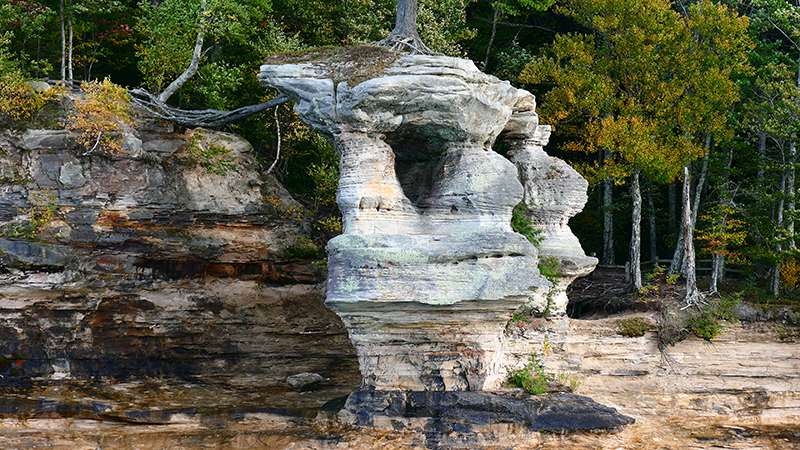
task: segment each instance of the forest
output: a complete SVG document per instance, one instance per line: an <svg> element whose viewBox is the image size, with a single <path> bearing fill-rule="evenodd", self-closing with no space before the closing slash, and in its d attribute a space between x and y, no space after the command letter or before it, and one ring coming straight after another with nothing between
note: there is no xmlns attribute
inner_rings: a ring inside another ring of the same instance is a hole
<svg viewBox="0 0 800 450"><path fill-rule="evenodd" d="M548 152L569 162L590 181L590 203L570 222L588 254L596 254L603 266L629 265L633 290L647 290L642 262L658 262L674 276L694 277L694 262L684 254L696 250L698 260L706 261L702 291L714 293L725 289L725 278L736 278L736 288L751 297L797 302L800 295L800 251L796 237L798 140L800 107L800 0L419 0L418 29L422 40L432 51L473 60L478 68L536 94L541 123L554 127ZM44 1L0 0L0 127L15 129L69 124L43 124L41 112L54 100L53 91L36 90L30 80L44 80L65 90L116 86L119 96L134 88L147 90L176 109L225 111L275 100L276 94L260 87L255 77L267 57L329 46L369 45L388 36L395 23L395 0L216 0L72 0ZM288 103L274 102L261 112L223 127L250 140L261 160L312 211L316 237L323 243L342 228L334 197L338 179L337 156L330 143L301 124ZM172 84L196 61L194 72L178 87Z"/></svg>

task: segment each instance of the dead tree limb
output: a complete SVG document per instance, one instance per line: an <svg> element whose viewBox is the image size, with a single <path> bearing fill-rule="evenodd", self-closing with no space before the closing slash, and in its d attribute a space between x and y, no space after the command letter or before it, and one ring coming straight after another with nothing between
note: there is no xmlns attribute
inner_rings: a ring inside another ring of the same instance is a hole
<svg viewBox="0 0 800 450"><path fill-rule="evenodd" d="M156 96L141 88L129 91L134 104L144 109L154 116L166 120L171 121L189 127L219 127L245 118L289 101L289 97L282 95L263 103L241 107L230 111L222 111L210 109L200 110L185 110L172 107L158 100Z"/></svg>

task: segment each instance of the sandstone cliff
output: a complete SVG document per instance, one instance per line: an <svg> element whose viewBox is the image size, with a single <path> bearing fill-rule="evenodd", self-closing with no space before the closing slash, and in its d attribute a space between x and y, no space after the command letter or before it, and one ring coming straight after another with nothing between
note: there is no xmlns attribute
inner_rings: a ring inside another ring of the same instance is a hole
<svg viewBox="0 0 800 450"><path fill-rule="evenodd" d="M256 162L250 144L234 135L199 129L179 133L164 123L142 120L126 141L124 152L87 155L66 131L33 130L22 133L4 132L0 137L0 365L0 382L71 379L219 376L219 380L248 379L258 386L283 387L286 376L309 370L347 383L356 373L341 361L352 361L352 350L341 322L322 305L323 295L316 285L323 277L314 262L324 256L307 236L309 226L304 208Z"/></svg>

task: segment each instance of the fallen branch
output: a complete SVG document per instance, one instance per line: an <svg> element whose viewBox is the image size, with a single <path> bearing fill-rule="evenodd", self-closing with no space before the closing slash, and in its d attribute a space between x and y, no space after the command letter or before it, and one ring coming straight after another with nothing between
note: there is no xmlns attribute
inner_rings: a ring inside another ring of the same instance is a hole
<svg viewBox="0 0 800 450"><path fill-rule="evenodd" d="M171 121L189 127L219 127L245 118L289 101L289 97L282 94L271 100L259 104L246 106L229 111L222 111L210 109L200 110L185 110L172 107L158 100L156 96L141 88L129 91L134 104L144 109L154 116L166 120Z"/></svg>

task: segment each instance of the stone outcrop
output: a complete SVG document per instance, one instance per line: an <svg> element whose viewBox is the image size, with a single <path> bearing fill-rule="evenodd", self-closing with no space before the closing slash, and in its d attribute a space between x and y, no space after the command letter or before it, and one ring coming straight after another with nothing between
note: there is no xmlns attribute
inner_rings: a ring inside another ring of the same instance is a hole
<svg viewBox="0 0 800 450"><path fill-rule="evenodd" d="M566 282L592 268L597 260L586 257L566 223L586 203L586 181L562 162L554 162L541 150L549 135L549 127L539 126L532 94L478 71L471 61L448 57L392 54L384 57L382 72L360 83L336 75L347 72L337 60L327 59L261 66L260 82L295 99L297 112L305 122L333 142L340 158L341 174L337 198L344 220L344 233L328 242L329 270L326 304L343 319L358 353L365 389L428 391L481 391L501 387L518 355L508 353L503 332L513 312L524 303L563 318L566 301L551 305L553 284L539 273L540 254L526 238L510 230L512 210L523 199L543 232L549 256L556 256L565 269ZM491 149L498 137L512 140L514 150L505 157ZM553 170L561 171L558 178L542 179Z"/></svg>
<svg viewBox="0 0 800 450"><path fill-rule="evenodd" d="M587 200L588 183L577 171L562 160L550 156L544 150L544 146L548 143L551 131L550 126L539 125L538 116L529 112L512 115L502 135L509 147L507 157L518 167L518 175L524 187L522 213L540 233L539 258L558 273L545 305L535 305L538 309L547 308L559 313L565 312L568 301L566 292L569 285L575 278L589 274L597 264L597 259L585 255L579 241L568 226L569 219L581 211Z"/></svg>
<svg viewBox="0 0 800 450"><path fill-rule="evenodd" d="M45 385L52 380L125 379L130 377L203 378L286 391L285 377L306 370L347 384L359 381L353 351L340 320L323 306L319 283L323 277L311 260L292 256L309 252L308 225L303 209L273 177L263 174L249 143L234 135L199 129L176 133L167 123L140 121L135 133L127 139L134 147L118 154L87 154L74 146L72 136L62 130L33 130L22 133L0 133L0 383L38 382Z"/></svg>

